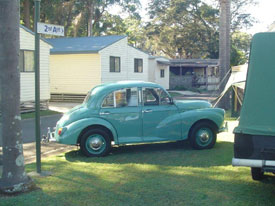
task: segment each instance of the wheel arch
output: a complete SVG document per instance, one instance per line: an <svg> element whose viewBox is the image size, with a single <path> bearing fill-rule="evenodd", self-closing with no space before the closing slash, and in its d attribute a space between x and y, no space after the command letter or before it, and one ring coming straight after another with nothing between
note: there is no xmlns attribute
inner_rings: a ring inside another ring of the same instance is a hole
<svg viewBox="0 0 275 206"><path fill-rule="evenodd" d="M92 124L94 125L90 125L84 128L80 133L77 139L77 143L79 146L81 138L85 133L91 129L101 129L108 133L109 137L110 137L111 141L116 141L116 138L113 133L109 128L104 125L98 124Z"/></svg>
<svg viewBox="0 0 275 206"><path fill-rule="evenodd" d="M201 119L193 123L189 130L188 135L188 139L190 138L190 134L192 130L195 126L196 125L202 123L206 123L210 124L216 133L218 132L219 128L218 126L213 120L209 119Z"/></svg>

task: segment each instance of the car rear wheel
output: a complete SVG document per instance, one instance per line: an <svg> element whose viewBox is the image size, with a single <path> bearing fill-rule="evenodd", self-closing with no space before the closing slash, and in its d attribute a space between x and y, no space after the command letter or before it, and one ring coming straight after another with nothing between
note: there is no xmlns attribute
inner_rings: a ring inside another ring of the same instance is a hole
<svg viewBox="0 0 275 206"><path fill-rule="evenodd" d="M189 134L189 138L191 146L195 149L209 149L213 147L215 145L216 141L216 135L217 137L216 131L212 125L213 124L211 124L207 122L199 122L192 127L190 132Z"/></svg>
<svg viewBox="0 0 275 206"><path fill-rule="evenodd" d="M260 181L258 180L262 180L264 177L264 171L263 173L262 168L258 168L252 167L251 170L252 179L255 180Z"/></svg>
<svg viewBox="0 0 275 206"><path fill-rule="evenodd" d="M111 148L111 141L109 136L108 133L101 129L90 129L82 135L80 142L80 147L81 151L84 155L88 157L95 156L99 157L100 156L104 156L108 154L110 152Z"/></svg>

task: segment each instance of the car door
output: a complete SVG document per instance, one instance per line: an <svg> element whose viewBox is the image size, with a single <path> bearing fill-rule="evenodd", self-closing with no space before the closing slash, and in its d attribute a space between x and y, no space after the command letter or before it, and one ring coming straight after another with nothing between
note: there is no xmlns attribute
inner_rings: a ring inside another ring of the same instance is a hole
<svg viewBox="0 0 275 206"><path fill-rule="evenodd" d="M100 111L100 117L108 121L113 125L117 132L119 144L132 143L142 142L142 124L141 102L139 97L137 88L125 88L112 92L105 97L102 104Z"/></svg>
<svg viewBox="0 0 275 206"><path fill-rule="evenodd" d="M181 120L179 112L177 107L173 104L172 100L168 94L163 89L159 88L143 88L142 91L142 104L143 102L142 111L143 138L145 142L173 140L177 140L181 139Z"/></svg>

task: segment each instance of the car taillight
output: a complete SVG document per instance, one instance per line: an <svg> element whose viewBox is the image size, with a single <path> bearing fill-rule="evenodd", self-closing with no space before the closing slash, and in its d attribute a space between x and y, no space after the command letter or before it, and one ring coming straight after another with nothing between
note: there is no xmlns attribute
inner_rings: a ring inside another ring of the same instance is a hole
<svg viewBox="0 0 275 206"><path fill-rule="evenodd" d="M62 128L59 128L58 133L58 135L61 135L62 131Z"/></svg>

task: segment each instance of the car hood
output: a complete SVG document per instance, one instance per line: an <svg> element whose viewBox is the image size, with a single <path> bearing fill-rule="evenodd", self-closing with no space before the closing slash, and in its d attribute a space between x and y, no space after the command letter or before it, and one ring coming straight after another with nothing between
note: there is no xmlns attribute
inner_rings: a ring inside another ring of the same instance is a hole
<svg viewBox="0 0 275 206"><path fill-rule="evenodd" d="M182 111L194 110L197 109L210 108L212 107L211 103L207 102L208 101L194 100L175 100L174 102L177 107Z"/></svg>

